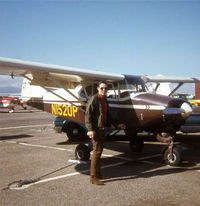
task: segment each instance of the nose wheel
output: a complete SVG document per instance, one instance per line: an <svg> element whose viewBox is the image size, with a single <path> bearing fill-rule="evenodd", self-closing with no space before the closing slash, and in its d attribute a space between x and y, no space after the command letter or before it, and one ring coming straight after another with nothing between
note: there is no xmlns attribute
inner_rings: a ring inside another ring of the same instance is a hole
<svg viewBox="0 0 200 206"><path fill-rule="evenodd" d="M167 143L168 145L166 149L164 151L164 160L167 165L173 166L177 166L181 164L181 153L182 153L180 148L178 148L175 146L174 145L174 136L176 135L172 135L165 137L167 136L162 136L162 134L156 134L156 136L157 140L163 143Z"/></svg>
<svg viewBox="0 0 200 206"><path fill-rule="evenodd" d="M177 166L181 164L181 149L177 148L178 147L173 147L172 151L170 152L168 148L165 150L164 155L164 160L167 165L173 166Z"/></svg>

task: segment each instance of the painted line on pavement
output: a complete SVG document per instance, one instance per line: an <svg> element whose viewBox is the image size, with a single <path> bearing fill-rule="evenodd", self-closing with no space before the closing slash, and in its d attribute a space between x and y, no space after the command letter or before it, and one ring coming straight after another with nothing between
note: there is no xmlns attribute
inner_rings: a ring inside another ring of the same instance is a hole
<svg viewBox="0 0 200 206"><path fill-rule="evenodd" d="M31 127L29 128L37 127L50 126L52 126L52 124L42 124L38 125L28 125L22 126L12 127L0 128L0 130L6 130L13 129L18 129L27 128Z"/></svg>
<svg viewBox="0 0 200 206"><path fill-rule="evenodd" d="M102 154L102 156L109 157L113 157L119 159L130 161L134 161L134 159L132 158L124 157L113 155ZM149 157L148 160L150 158L162 156L162 154L156 154L155 155L147 156ZM135 159L136 160L143 161L141 160L146 160L146 157L143 157ZM147 160L146 162L148 163Z"/></svg>
<svg viewBox="0 0 200 206"><path fill-rule="evenodd" d="M4 142L13 144L17 144L25 146L35 147L42 148L52 149L56 150L65 151L73 152L73 150L69 149L54 147L42 145L38 145L26 143L21 142L20 144L20 142L12 141L4 141Z"/></svg>
<svg viewBox="0 0 200 206"><path fill-rule="evenodd" d="M63 175L50 178L49 178L42 180L39 181L34 183L29 184L26 186L31 186L37 184L43 183L56 180L61 179L68 177L73 177L71 176L79 175L83 173L86 173L90 171L90 169L87 169L89 170L85 170L80 172L75 172ZM108 165L102 166L101 169L113 167L122 165L126 163L128 161L124 161L122 162L116 163Z"/></svg>
<svg viewBox="0 0 200 206"><path fill-rule="evenodd" d="M52 181L61 179L74 176L90 172L90 169L86 169L88 170L84 170L80 172L74 172L67 174L53 177L44 179L42 180L40 180L36 182L28 184L22 186L22 188L15 189L17 190L29 188L29 187L34 185L43 183ZM122 165L130 161L128 160L126 161L124 161L120 162L107 165L101 167L101 169L102 169L118 166ZM151 159L152 157L161 156L157 154L157 155L148 156L140 158L135 159L135 161ZM135 175L134 176L130 176L130 177L134 177ZM134 161L133 159L132 161ZM125 178L127 178L126 176ZM112 177L111 179L113 179Z"/></svg>
<svg viewBox="0 0 200 206"><path fill-rule="evenodd" d="M33 144L25 143L22 142L22 143L14 141L3 141L9 143L22 145L25 146L37 147L42 148L52 149L56 150L65 151L73 152L74 150L62 148L47 146L41 145L37 145ZM104 154L103 152L102 156L106 157L110 157L123 160L130 161L134 161L134 159L126 157L117 156L116 154L112 155ZM163 155L161 154L156 154L154 155L148 156L148 159L155 157L158 157ZM146 160L146 157L143 157L135 159L136 160L143 161L141 160ZM148 163L147 160L146 163ZM153 163L152 161L151 164Z"/></svg>
<svg viewBox="0 0 200 206"><path fill-rule="evenodd" d="M74 150L62 148L48 146L40 145L25 143L21 142L20 144L20 142L12 141L1 141L4 142L9 143L22 145L27 146L37 147L41 148L56 149L54 150L66 151L73 152ZM115 157L119 159L131 161L132 160L131 158L123 157L119 157L114 155L102 154L102 156L107 157Z"/></svg>
<svg viewBox="0 0 200 206"><path fill-rule="evenodd" d="M146 160L156 157L161 156L161 154L157 154L134 159L123 157L116 156L112 155L108 155L104 154L102 156L108 157L112 157L117 159L121 159L124 160L120 162L107 165L100 167L103 169L112 167L119 166L131 161L141 161L146 163L150 163L153 164L153 162L150 162ZM20 188L17 188L22 190L27 188L33 185L34 185L38 184L52 181L61 179L78 175L85 173L87 173L91 170L89 169L79 172L74 172L67 174L53 177L37 181L37 182L32 183L24 185ZM19 144L25 146L29 146L43 148L55 149L57 150L68 151L72 152L74 150L71 150L63 148L51 147L52 146L37 145L25 143L20 143L13 141L3 141L5 142L15 144Z"/></svg>
<svg viewBox="0 0 200 206"><path fill-rule="evenodd" d="M59 150L64 151L68 151L72 152L73 150L62 148L47 146L42 145L38 145L23 143L18 143L18 144L26 146L30 146L34 147L45 148Z"/></svg>
<svg viewBox="0 0 200 206"><path fill-rule="evenodd" d="M131 161L132 159L131 158L123 157L118 157L116 156L116 158L120 159L125 160ZM116 155L111 155L105 154L103 152L102 156L107 157L115 157L115 156Z"/></svg>
<svg viewBox="0 0 200 206"><path fill-rule="evenodd" d="M25 143L17 143L16 141L16 143L21 145L28 146L43 148L53 149L57 150L66 151L73 152L74 150L62 148L47 146L41 145L37 145ZM110 157L114 158L113 157L117 159L120 159L128 161L133 161L135 160L130 158L124 157L113 155L102 154L102 156L106 157ZM148 160L150 158L161 156L163 155L160 154L156 154L154 155L148 156ZM142 161L142 160L146 160L146 157L140 157L142 158L138 158L137 160ZM146 163L148 163L147 161Z"/></svg>

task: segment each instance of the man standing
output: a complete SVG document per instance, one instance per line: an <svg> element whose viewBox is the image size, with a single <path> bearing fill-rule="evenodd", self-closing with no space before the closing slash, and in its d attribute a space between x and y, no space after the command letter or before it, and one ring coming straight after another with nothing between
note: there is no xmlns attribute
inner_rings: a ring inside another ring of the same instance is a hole
<svg viewBox="0 0 200 206"><path fill-rule="evenodd" d="M108 105L106 97L107 91L107 84L104 82L100 82L97 88L98 92L98 93L91 98L88 104L87 109L85 115L85 123L88 130L88 135L92 140L93 148L93 152L91 160L90 179L91 183L93 184L100 185L104 185L104 183L99 179L103 179L106 177L101 176L100 169L100 161L101 155L103 151L103 146L105 135L105 130L104 132L105 126L106 126L110 124ZM122 129L126 129L124 124L120 124L119 123L118 128Z"/></svg>

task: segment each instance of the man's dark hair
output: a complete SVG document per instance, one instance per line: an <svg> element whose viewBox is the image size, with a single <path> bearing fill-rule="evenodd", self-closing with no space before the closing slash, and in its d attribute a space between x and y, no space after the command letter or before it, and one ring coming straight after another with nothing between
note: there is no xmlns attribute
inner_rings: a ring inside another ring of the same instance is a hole
<svg viewBox="0 0 200 206"><path fill-rule="evenodd" d="M105 81L101 81L98 83L98 87L100 87L100 83L101 85L102 83L107 85L107 82Z"/></svg>

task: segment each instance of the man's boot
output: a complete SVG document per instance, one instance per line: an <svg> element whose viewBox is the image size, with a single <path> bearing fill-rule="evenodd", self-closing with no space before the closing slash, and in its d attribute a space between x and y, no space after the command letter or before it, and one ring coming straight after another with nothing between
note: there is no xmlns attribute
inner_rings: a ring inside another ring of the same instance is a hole
<svg viewBox="0 0 200 206"><path fill-rule="evenodd" d="M100 175L98 178L101 180L105 180L110 178L111 177L105 176Z"/></svg>
<svg viewBox="0 0 200 206"><path fill-rule="evenodd" d="M92 184L100 185L104 185L105 184L96 177L91 177L90 180Z"/></svg>
<svg viewBox="0 0 200 206"><path fill-rule="evenodd" d="M101 173L100 172L96 173L98 174L97 177L98 179L103 180L109 179L111 177L101 175Z"/></svg>

